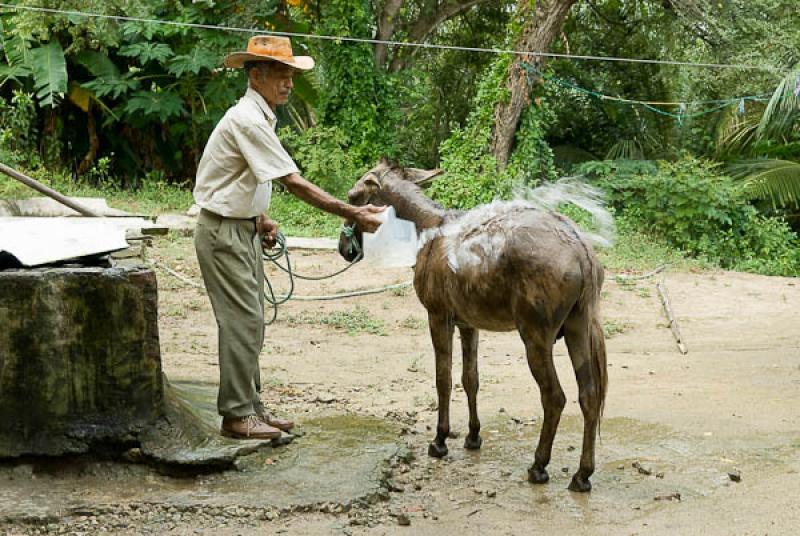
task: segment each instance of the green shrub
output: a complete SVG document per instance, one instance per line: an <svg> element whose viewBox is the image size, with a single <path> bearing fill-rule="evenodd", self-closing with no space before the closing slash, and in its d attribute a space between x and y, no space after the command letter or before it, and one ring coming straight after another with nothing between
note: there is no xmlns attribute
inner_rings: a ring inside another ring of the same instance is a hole
<svg viewBox="0 0 800 536"><path fill-rule="evenodd" d="M779 218L756 215L746 223L739 241L739 249L738 254L732 261L731 265L733 269L769 275L796 276L800 275L800 242L796 233L792 231L786 222Z"/></svg>
<svg viewBox="0 0 800 536"><path fill-rule="evenodd" d="M441 165L448 173L434 182L429 194L445 206L465 209L497 199L506 199L510 197L514 187L521 184L534 186L542 179L555 179L552 151L544 139L547 127L554 117L540 99L538 106L529 106L521 118L514 151L506 168L499 172L497 162L491 151L491 144L495 105L510 98L504 82L511 60L511 56L501 55L490 67L480 84L465 126L455 128L449 138L440 147Z"/></svg>
<svg viewBox="0 0 800 536"><path fill-rule="evenodd" d="M301 170L304 177L335 196L343 197L346 193L368 168L367 164L358 159L352 152L348 150L349 140L342 130L337 127L316 126L299 133L288 128L282 129L280 133L281 140L288 149Z"/></svg>
<svg viewBox="0 0 800 536"><path fill-rule="evenodd" d="M281 231L287 236L320 237L338 237L341 227L342 219L315 208L288 193L274 192L269 210L269 216L278 223Z"/></svg>
<svg viewBox="0 0 800 536"><path fill-rule="evenodd" d="M393 158L398 154L396 128L399 121L399 112L392 80L383 70L376 68L372 47L365 43L346 43L325 40L317 43L317 59L322 67L319 79L321 83L320 99L317 111L320 125L339 127L347 136L347 147L349 152L364 163L372 164L382 156ZM318 17L314 24L316 29L323 34L363 38L373 36L373 2L369 0L327 0L317 4Z"/></svg>
<svg viewBox="0 0 800 536"><path fill-rule="evenodd" d="M623 215L615 217L616 236L612 248L600 248L597 252L604 266L611 272L618 272L630 270L645 272L652 270L662 265L668 264L674 269L704 268L706 263L702 260L688 258L685 253L658 237L642 229L639 221L631 221Z"/></svg>
<svg viewBox="0 0 800 536"><path fill-rule="evenodd" d="M31 167L40 165L40 160L36 151L37 129L37 118L34 99L32 95L15 89L9 102L0 97L0 161L12 166L24 163Z"/></svg>
<svg viewBox="0 0 800 536"><path fill-rule="evenodd" d="M489 69L480 84L465 126L455 128L450 137L441 144L440 151L442 166L447 172L444 176L436 180L429 189L430 195L445 206L457 208L470 208L479 204L488 202L497 197L507 197L513 187L506 177L500 177L497 171L497 162L489 150L493 123L493 109L496 102L508 99L508 94L503 85L503 80L511 60L511 56L500 56Z"/></svg>
<svg viewBox="0 0 800 536"><path fill-rule="evenodd" d="M783 220L761 216L752 205L748 204L740 188L732 179L717 172L718 164L692 158L685 158L675 162L640 163L622 162L593 162L581 165L579 169L608 191L611 202L618 213L640 226L642 230L695 257L729 269L737 269L775 275L800 275L800 241Z"/></svg>

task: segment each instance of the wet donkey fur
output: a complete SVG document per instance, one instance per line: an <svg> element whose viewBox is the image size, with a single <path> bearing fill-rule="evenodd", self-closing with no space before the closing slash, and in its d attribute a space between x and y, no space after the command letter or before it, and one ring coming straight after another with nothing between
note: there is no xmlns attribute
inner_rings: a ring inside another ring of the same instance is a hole
<svg viewBox="0 0 800 536"><path fill-rule="evenodd" d="M414 284L417 295L428 312L430 332L435 353L438 402L437 435L429 447L429 456L440 457L447 455L446 440L450 432L449 411L452 383L452 344L454 329L459 328L463 355L462 383L468 399L470 428L463 447L478 450L482 444L477 407L478 378L477 355L479 330L518 331L524 343L529 367L539 387L545 417L533 463L527 472L532 483L544 483L550 480L546 468L550 460L553 441L566 400L554 367L552 349L557 337L564 336L579 388L579 400L584 419L583 442L579 468L568 487L574 491L589 491L595 466L594 455L596 438L607 389L606 351L598 305L604 271L587 241L568 218L523 202L495 203L466 212L445 210L424 195L419 185L441 172L399 168L384 160L357 182L348 195L351 204L393 205L398 217L414 222L423 244L416 259ZM353 234L360 241L360 231L341 235L338 249L345 258L353 260L356 250L351 243Z"/></svg>

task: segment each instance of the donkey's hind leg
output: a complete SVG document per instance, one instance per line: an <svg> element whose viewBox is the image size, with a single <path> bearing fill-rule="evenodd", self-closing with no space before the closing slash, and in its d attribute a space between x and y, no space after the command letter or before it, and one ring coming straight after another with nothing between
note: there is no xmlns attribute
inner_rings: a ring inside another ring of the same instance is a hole
<svg viewBox="0 0 800 536"><path fill-rule="evenodd" d="M591 320L591 313L587 310L575 310L565 322L565 339L572 364L574 369L579 391L579 402L584 420L583 442L579 468L568 487L571 491L586 492L591 490L591 484L589 480L595 469L594 449L601 409L601 387L595 363L592 356L592 344L590 330L594 329Z"/></svg>
<svg viewBox="0 0 800 536"><path fill-rule="evenodd" d="M566 403L566 399L557 376L552 357L552 349L556 331L547 329L543 329L534 322L529 322L519 328L520 333L526 348L527 359L529 367L539 387L544 414L544 419L533 465L528 470L528 478L530 482L538 484L545 483L550 479L545 467L550 463L553 442L563 409Z"/></svg>
<svg viewBox="0 0 800 536"><path fill-rule="evenodd" d="M435 354L436 380L436 386L438 398L438 414L437 433L434 441L429 444L428 454L432 457L444 457L448 452L446 441L450 432L449 413L449 408L452 386L452 341L454 329L453 319L447 314L436 314L429 312L429 327Z"/></svg>
<svg viewBox="0 0 800 536"><path fill-rule="evenodd" d="M478 339L478 330L468 327L459 327L463 355L462 384L467 395L469 412L469 432L465 439L464 448L474 450L480 449L482 442L480 435L480 422L477 410L477 395L479 387L479 379L477 361Z"/></svg>

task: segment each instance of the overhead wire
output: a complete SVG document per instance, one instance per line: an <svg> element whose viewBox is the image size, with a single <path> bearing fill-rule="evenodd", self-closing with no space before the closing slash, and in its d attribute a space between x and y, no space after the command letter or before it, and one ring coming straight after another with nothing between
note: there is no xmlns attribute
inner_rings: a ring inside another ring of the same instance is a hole
<svg viewBox="0 0 800 536"><path fill-rule="evenodd" d="M573 60L619 62L643 64L655 64L699 68L754 70L786 74L784 70L775 67L760 65L692 62L673 60L664 60L610 56L582 55L537 51L527 51L510 49L479 47L470 47L420 42L399 41L331 35L325 35L297 32L293 32L185 22L120 15L112 15L82 11L30 6L22 6L0 2L0 7L13 10L107 19L130 22L167 25L190 28L269 35L324 40L339 42L350 42L370 44L380 44L396 47L411 47L429 49L500 54L509 54L526 57L542 57Z"/></svg>
<svg viewBox="0 0 800 536"><path fill-rule="evenodd" d="M725 99L673 102L649 101L632 99L606 94L580 86L572 82L562 79L540 70L528 62L524 61L520 64L527 73L530 83L532 83L532 74L546 81L551 82L562 87L576 91L601 100L614 101L623 104L637 105L661 115L682 121L686 119L702 116L719 111L733 104L737 104L741 113L743 113L744 103L748 101L764 102L770 100L771 94L737 96ZM689 106L698 105L712 105L717 104L705 109L693 112L688 111ZM679 106L679 112L670 112L657 106Z"/></svg>

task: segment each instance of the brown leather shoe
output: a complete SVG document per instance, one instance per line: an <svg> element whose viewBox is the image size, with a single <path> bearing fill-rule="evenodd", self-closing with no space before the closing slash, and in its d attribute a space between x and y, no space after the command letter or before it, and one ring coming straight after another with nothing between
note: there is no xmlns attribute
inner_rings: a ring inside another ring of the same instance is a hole
<svg viewBox="0 0 800 536"><path fill-rule="evenodd" d="M268 424L256 415L249 415L242 418L223 418L221 429L221 434L227 437L237 439L276 439L281 437L281 430Z"/></svg>
<svg viewBox="0 0 800 536"><path fill-rule="evenodd" d="M278 429L284 432L288 432L294 427L294 423L292 421L284 419L280 419L276 417L267 411L264 411L258 415L262 422L270 426Z"/></svg>

